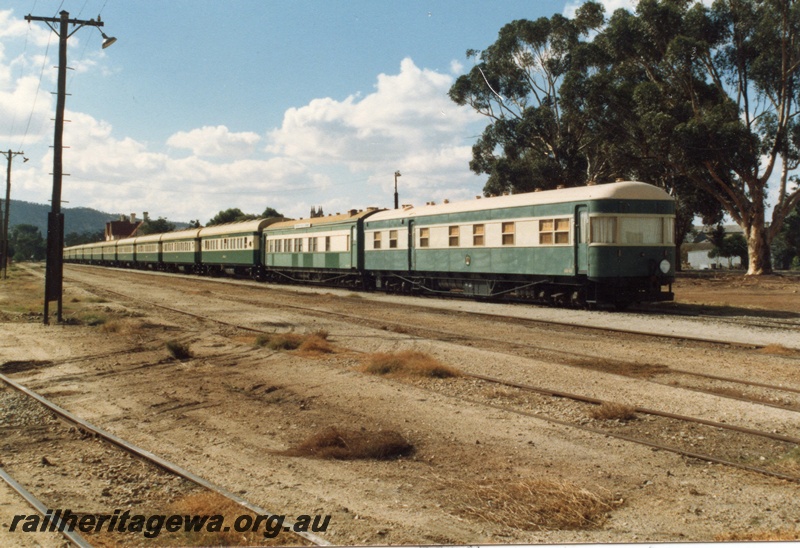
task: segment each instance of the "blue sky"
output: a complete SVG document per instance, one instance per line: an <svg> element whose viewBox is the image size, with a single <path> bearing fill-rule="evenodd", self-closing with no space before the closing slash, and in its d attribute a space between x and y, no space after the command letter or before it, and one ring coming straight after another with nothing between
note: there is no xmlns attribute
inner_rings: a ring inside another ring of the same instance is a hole
<svg viewBox="0 0 800 548"><path fill-rule="evenodd" d="M260 213L268 205L291 217L306 217L311 206L322 206L327 213L371 206L391 207L395 169L401 171L399 186L402 203L465 199L479 195L486 179L468 170L471 147L487 122L468 108L456 107L445 94L456 78L471 68L466 49L481 49L494 42L501 27L512 20L573 13L580 0L437 0L385 1L149 0L13 0L0 6L0 149L24 150L30 162L15 159L12 170L12 198L47 204L52 190L52 146L58 38L43 22L25 23L25 14L50 17L65 9L75 19L103 18L103 31L119 41L102 51L100 31L90 27L79 28L68 41L69 71L64 161L64 207L91 207L113 213L149 212L152 217L205 222L222 208L237 207L249 213ZM632 0L606 0L607 12L632 5Z"/></svg>

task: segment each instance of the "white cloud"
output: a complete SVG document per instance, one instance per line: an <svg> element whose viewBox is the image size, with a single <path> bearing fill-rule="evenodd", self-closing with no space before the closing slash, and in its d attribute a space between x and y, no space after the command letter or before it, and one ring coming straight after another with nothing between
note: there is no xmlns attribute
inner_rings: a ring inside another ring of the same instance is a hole
<svg viewBox="0 0 800 548"><path fill-rule="evenodd" d="M383 187L383 195L392 181L388 175L399 169L404 173L404 189L413 189L424 186L417 196L407 196L424 202L431 186L452 184L453 173L461 173L472 182L467 167L471 154L471 144L465 144L477 132L475 124L481 123L482 118L467 108L457 107L446 94L454 79L450 76L419 68L408 58L402 61L399 75L380 74L374 92L362 98L351 96L340 102L329 98L314 100L306 106L287 111L281 127L270 133L269 152L296 158L311 164L338 164L346 167L352 173L363 173Z"/></svg>
<svg viewBox="0 0 800 548"><path fill-rule="evenodd" d="M231 157L240 157L251 153L260 138L258 134L251 132L242 132L236 133L230 132L226 126L221 125L216 127L206 126L186 132L178 132L168 138L167 145L178 148L191 150L194 155L201 157L216 157L220 158Z"/></svg>
<svg viewBox="0 0 800 548"><path fill-rule="evenodd" d="M391 208L394 170L401 170L401 202L421 204L429 200L467 198L479 193L484 181L468 171L472 142L486 121L471 110L456 106L446 95L455 77L417 67L411 59L404 59L397 74L378 74L373 92L340 100L319 98L285 112L282 125L261 135L256 131L232 131L224 125L198 127L175 132L163 143L149 143L116 134L111 123L82 112L66 112L64 163L63 199L66 207L90 207L111 213L149 212L151 216L180 221L199 219L204 222L223 209L237 207L248 213L261 213L267 205L293 217L307 216L310 206L322 206L327 214L373 205ZM43 203L49 200L52 187L52 120L55 103L48 92L40 90L30 131L25 140L30 163L15 165L13 198ZM13 132L0 123L0 132L18 137L25 127L37 89L39 69L28 65L28 75L17 76L0 52L0 116L5 120L16 117Z"/></svg>

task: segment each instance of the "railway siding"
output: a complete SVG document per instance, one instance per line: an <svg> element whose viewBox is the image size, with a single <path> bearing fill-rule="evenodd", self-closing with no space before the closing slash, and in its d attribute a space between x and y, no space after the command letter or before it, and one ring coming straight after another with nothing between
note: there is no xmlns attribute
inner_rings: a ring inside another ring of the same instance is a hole
<svg viewBox="0 0 800 548"><path fill-rule="evenodd" d="M105 274L89 275L93 269L68 269L68 290L84 295L84 287L99 296L86 307L108 308L141 322L137 331L110 335L88 325L50 328L50 340L20 339L29 346L53 347L48 367L21 368L14 375L112 430L256 500L332 514L332 540L339 543L448 543L487 542L537 543L713 540L716 536L749 528L772 533L800 521L795 484L646 448L608 435L521 415L512 409L525 399L506 388L476 387L471 397L459 387L472 381L440 381L435 393L422 384L368 376L358 370L367 353L419 349L457 367L572 391L595 390L604 399L641 394L660 404L711 407L755 421L760 417L794 416L792 412L722 398L558 362L569 351L586 354L595 346L610 359L630 362L658 357L659 364L720 372L727 368L743 372L757 364L763 380L789 382L797 364L788 357L764 355L747 348L611 334L515 320L492 321L473 312L429 311L430 300L374 300L369 296L326 291L289 290L232 282L169 278L169 284L154 284L152 274L120 273L112 282ZM556 526L539 531L489 522L459 511L465 492L475 488L501 488L532 477L547 477L602 495L609 511L592 527L573 529ZM414 455L389 462L348 461L335 462L276 455L326 425L397 430L416 447ZM256 334L235 325L271 332L327 332L334 351L320 355L252 348ZM163 343L172 337L188 344L193 356L182 361L167 358ZM527 354L510 342L534 342L548 352ZM149 301L192 310L199 318L150 306ZM63 350L61 335L86 346L79 352ZM578 426L593 426L582 410L572 409ZM568 409L559 398L543 398L541 406ZM130 299L106 294L96 286L130 292ZM675 440L693 443L692 432L675 431ZM103 341L120 349L116 355L98 349ZM607 426L612 433L627 427L613 422ZM692 349L702 354L692 361L685 358ZM656 424L642 417L639 426ZM512 410L489 406L508 403ZM224 326L201 316L224 320Z"/></svg>

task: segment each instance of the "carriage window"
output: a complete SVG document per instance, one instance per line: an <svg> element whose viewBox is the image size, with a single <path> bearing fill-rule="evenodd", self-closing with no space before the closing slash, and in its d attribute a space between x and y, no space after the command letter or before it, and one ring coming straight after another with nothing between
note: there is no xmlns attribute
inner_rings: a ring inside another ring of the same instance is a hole
<svg viewBox="0 0 800 548"><path fill-rule="evenodd" d="M514 245L515 237L514 239L515 231L515 222L503 222L502 225L502 245Z"/></svg>
<svg viewBox="0 0 800 548"><path fill-rule="evenodd" d="M543 245L565 244L569 244L569 233L571 220L568 218L560 219L543 219L539 221L539 243Z"/></svg>
<svg viewBox="0 0 800 548"><path fill-rule="evenodd" d="M675 241L674 237L675 229L674 222L675 224L675 220L672 216L663 218L664 226L663 233L664 239L663 243L667 244L674 245Z"/></svg>
<svg viewBox="0 0 800 548"><path fill-rule="evenodd" d="M389 248L397 248L397 239L398 231L396 230L391 230L389 233Z"/></svg>
<svg viewBox="0 0 800 548"><path fill-rule="evenodd" d="M375 232L373 235L373 249L381 249L381 232Z"/></svg>
<svg viewBox="0 0 800 548"><path fill-rule="evenodd" d="M661 244L663 241L663 231L664 225L662 217L620 217L619 221L620 225L621 244L641 244L646 245Z"/></svg>
<svg viewBox="0 0 800 548"><path fill-rule="evenodd" d="M595 243L616 243L616 217L593 217L590 219L591 235L590 242Z"/></svg>
<svg viewBox="0 0 800 548"><path fill-rule="evenodd" d="M589 233L589 217L587 211L584 210L580 212L580 224L579 228L580 236L580 244L587 244L589 241L588 237Z"/></svg>
<svg viewBox="0 0 800 548"><path fill-rule="evenodd" d="M325 251L327 252L331 251L331 238L330 236L326 236L325 239Z"/></svg>
<svg viewBox="0 0 800 548"><path fill-rule="evenodd" d="M430 228L420 228L419 235L419 247L425 247L425 248L429 247L429 240L430 236L429 232Z"/></svg>
<svg viewBox="0 0 800 548"><path fill-rule="evenodd" d="M473 246L484 246L484 241L485 227L482 223L477 225L473 225Z"/></svg>
<svg viewBox="0 0 800 548"><path fill-rule="evenodd" d="M449 247L459 247L459 226L449 226Z"/></svg>

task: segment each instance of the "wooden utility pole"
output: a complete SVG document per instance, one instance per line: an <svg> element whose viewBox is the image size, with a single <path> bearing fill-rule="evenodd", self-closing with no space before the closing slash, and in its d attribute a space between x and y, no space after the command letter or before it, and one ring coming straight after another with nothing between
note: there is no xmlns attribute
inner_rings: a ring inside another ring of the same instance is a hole
<svg viewBox="0 0 800 548"><path fill-rule="evenodd" d="M49 324L49 301L57 300L57 321L62 322L63 268L64 217L61 211L61 196L63 169L62 163L64 114L66 93L67 39L83 26L103 27L102 21L71 19L67 11L60 11L60 18L25 16L26 21L44 21L59 37L59 54L58 81L54 144L53 188L51 210L48 216L44 314L44 324ZM104 48L115 40L102 35L106 40L103 45ZM70 23L75 27L72 32L67 31ZM59 23L58 31L51 23Z"/></svg>
<svg viewBox="0 0 800 548"><path fill-rule="evenodd" d="M2 269L2 278L7 280L7 266L9 261L8 254L9 226L9 218L11 179L11 167L13 156L18 155L23 155L23 152L14 152L10 150L1 153L6 157L8 162L7 169L7 179L5 201L5 207L4 216L0 228L2 231L2 239L0 239L0 255L2 262L0 266Z"/></svg>

